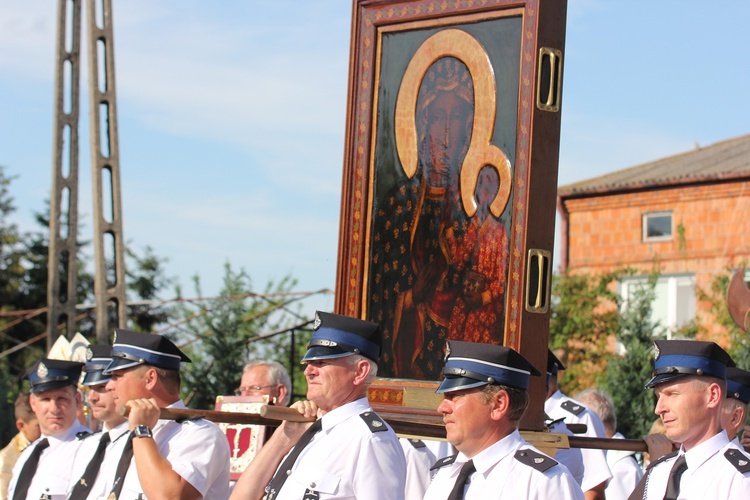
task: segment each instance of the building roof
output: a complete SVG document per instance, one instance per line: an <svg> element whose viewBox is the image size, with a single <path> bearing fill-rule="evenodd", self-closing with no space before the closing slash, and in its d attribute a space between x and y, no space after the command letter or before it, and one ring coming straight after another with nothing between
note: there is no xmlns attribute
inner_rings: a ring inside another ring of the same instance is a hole
<svg viewBox="0 0 750 500"><path fill-rule="evenodd" d="M563 198L628 191L693 183L718 181L750 176L750 133L704 147L697 147L693 150L614 172L598 177L558 187L558 195Z"/></svg>

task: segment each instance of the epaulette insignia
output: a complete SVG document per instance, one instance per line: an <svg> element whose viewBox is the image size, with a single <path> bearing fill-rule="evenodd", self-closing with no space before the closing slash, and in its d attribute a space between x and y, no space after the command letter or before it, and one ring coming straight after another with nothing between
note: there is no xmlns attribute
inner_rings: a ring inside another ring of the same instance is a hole
<svg viewBox="0 0 750 500"><path fill-rule="evenodd" d="M449 456L448 456L441 459L436 462L430 469L430 471L432 471L454 463L457 457L457 454Z"/></svg>
<svg viewBox="0 0 750 500"><path fill-rule="evenodd" d="M367 425L371 432L375 432L388 431L388 428L385 423L376 413L371 411L366 411L368 412L361 413L360 416L364 421Z"/></svg>
<svg viewBox="0 0 750 500"><path fill-rule="evenodd" d="M665 461L675 457L679 454L678 450L668 454L661 457L656 460L652 461L648 466L647 469L651 469L655 466Z"/></svg>
<svg viewBox="0 0 750 500"><path fill-rule="evenodd" d="M92 435L93 434L91 432L83 431L77 433L76 432L76 436L77 440L82 440Z"/></svg>
<svg viewBox="0 0 750 500"><path fill-rule="evenodd" d="M569 400L567 400L561 404L561 408L562 408L574 415L578 415L583 412L587 408L581 405Z"/></svg>
<svg viewBox="0 0 750 500"><path fill-rule="evenodd" d="M725 452L724 456L739 472L744 473L750 472L750 459L744 454L740 451L736 449L730 449Z"/></svg>
<svg viewBox="0 0 750 500"><path fill-rule="evenodd" d="M426 445L422 440L418 439L408 439L408 441L414 448L419 449L424 448L427 446Z"/></svg>
<svg viewBox="0 0 750 500"><path fill-rule="evenodd" d="M536 452L530 449L523 449L516 452L514 458L522 463L531 467L542 473L558 464L558 462L548 456Z"/></svg>

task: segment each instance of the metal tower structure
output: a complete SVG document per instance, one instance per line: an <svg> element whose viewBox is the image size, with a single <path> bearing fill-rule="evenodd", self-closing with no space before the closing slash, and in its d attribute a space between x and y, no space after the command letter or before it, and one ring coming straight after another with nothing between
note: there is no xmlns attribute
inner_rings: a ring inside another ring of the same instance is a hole
<svg viewBox="0 0 750 500"><path fill-rule="evenodd" d="M91 168L92 172L94 238L96 338L98 342L107 342L111 329L110 321L121 327L127 322L123 232L122 219L114 62L114 50L111 0L86 0L88 40ZM77 246L79 77L80 73L81 0L58 0L57 42L52 190L50 215L47 348L62 332L70 339L76 332Z"/></svg>

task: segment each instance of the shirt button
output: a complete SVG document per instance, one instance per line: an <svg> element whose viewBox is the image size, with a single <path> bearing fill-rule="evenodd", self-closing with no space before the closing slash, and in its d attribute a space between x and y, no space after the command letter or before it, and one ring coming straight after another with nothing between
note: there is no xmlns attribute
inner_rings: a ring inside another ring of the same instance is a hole
<svg viewBox="0 0 750 500"><path fill-rule="evenodd" d="M315 482L311 482L309 486L310 489L311 487L311 489L316 487L316 483Z"/></svg>
<svg viewBox="0 0 750 500"><path fill-rule="evenodd" d="M286 475L289 476L291 476L292 472L290 469L286 471Z"/></svg>

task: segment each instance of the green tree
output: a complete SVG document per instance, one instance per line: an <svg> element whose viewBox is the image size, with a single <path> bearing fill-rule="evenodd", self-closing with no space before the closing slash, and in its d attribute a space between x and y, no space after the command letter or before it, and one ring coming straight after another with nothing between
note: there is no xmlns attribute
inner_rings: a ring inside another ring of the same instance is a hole
<svg viewBox="0 0 750 500"><path fill-rule="evenodd" d="M647 281L641 286L633 286L619 318L619 327L616 340L621 344L621 354L615 356L609 361L599 388L612 397L617 417L618 431L630 438L638 438L646 434L657 417L654 413L655 402L653 392L644 388L644 384L650 379L652 370L653 342L654 338L663 338L667 332L659 324L651 321L652 304L655 296L655 285L658 279L658 273L652 273Z"/></svg>
<svg viewBox="0 0 750 500"><path fill-rule="evenodd" d="M244 364L250 358L273 359L290 368L290 335L272 334L284 330L297 322L296 315L291 310L290 300L286 296L297 283L289 276L276 283L270 281L261 295L253 292L251 277L242 269L235 271L228 262L224 267L223 285L219 297L194 304L183 302L178 308L178 322L180 333L173 335L176 341L193 360L183 368L183 393L188 404L195 408L212 408L217 395L232 394L238 384ZM202 296L199 277L194 277L194 285L198 296ZM296 337L296 342L307 341Z"/></svg>
<svg viewBox="0 0 750 500"><path fill-rule="evenodd" d="M610 290L610 284L620 276L621 271L594 276L586 274L566 275L557 275L553 277L549 344L551 349L564 349L566 353L566 369L559 383L562 390L570 395L596 385L610 355L607 349L607 339L617 334L619 326L619 296Z"/></svg>
<svg viewBox="0 0 750 500"><path fill-rule="evenodd" d="M129 329L142 332L154 332L158 326L164 324L174 316L175 312L172 308L157 303L160 295L172 286L175 280L166 276L164 265L168 259L158 257L150 246L145 247L142 255L136 254L129 245L126 249L127 261L126 269L128 294L134 301L128 308Z"/></svg>

